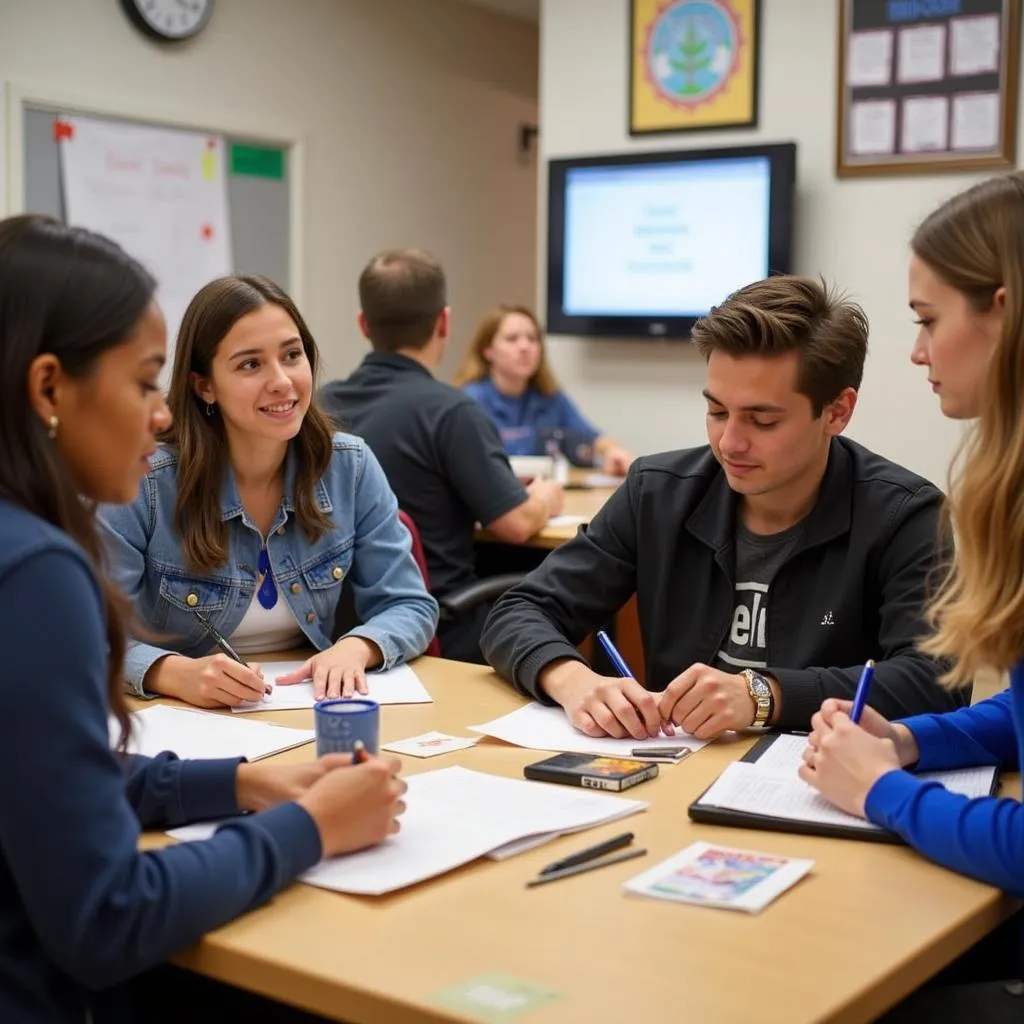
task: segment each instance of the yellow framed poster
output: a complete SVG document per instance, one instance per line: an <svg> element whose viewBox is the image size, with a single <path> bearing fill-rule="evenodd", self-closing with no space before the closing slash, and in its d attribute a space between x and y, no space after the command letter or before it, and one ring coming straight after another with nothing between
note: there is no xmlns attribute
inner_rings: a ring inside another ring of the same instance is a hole
<svg viewBox="0 0 1024 1024"><path fill-rule="evenodd" d="M630 77L629 134L634 135L665 132L699 131L757 126L757 112L760 0L630 0Z"/></svg>

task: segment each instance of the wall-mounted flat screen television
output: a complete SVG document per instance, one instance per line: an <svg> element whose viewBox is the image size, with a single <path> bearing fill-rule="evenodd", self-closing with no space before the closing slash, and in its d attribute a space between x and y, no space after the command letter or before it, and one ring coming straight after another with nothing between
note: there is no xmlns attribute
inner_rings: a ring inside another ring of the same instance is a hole
<svg viewBox="0 0 1024 1024"><path fill-rule="evenodd" d="M547 332L592 337L687 338L695 321L738 288L770 275L791 272L791 260L796 150L795 143L561 159L548 162Z"/></svg>

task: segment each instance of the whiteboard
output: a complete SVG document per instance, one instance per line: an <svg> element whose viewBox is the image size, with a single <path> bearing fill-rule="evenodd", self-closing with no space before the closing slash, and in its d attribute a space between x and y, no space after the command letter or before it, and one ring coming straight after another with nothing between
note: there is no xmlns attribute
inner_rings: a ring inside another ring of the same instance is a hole
<svg viewBox="0 0 1024 1024"><path fill-rule="evenodd" d="M292 232L291 214L293 181L293 153L285 147L283 157L283 176L278 179L228 171L228 199L234 272L263 274L294 294L297 285L289 257ZM22 109L25 212L43 213L66 221L60 178L59 144L55 136L55 127L60 111L55 107L26 103ZM266 146L265 142L229 133L224 136L227 144ZM147 122L110 117L114 121L143 124Z"/></svg>
<svg viewBox="0 0 1024 1024"><path fill-rule="evenodd" d="M210 282L233 273L226 179L227 161L225 140L218 134L164 126L132 124L76 115L65 115L57 122L63 199L68 223L99 233L117 243L151 272L157 283L156 297L166 320L170 363L184 313L195 295Z"/></svg>

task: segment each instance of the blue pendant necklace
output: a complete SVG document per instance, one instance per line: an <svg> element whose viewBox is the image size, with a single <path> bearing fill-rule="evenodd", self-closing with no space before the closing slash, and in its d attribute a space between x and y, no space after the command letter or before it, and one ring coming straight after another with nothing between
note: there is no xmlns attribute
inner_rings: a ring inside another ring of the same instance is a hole
<svg viewBox="0 0 1024 1024"><path fill-rule="evenodd" d="M263 577L257 596L260 604L264 609L269 610L276 605L278 598L278 593L272 574L269 557L265 544L259 553L258 568Z"/></svg>

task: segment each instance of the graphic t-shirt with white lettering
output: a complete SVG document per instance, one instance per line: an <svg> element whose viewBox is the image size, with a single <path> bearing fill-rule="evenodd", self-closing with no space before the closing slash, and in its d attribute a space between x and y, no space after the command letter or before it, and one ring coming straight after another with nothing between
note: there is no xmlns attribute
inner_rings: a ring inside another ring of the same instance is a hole
<svg viewBox="0 0 1024 1024"><path fill-rule="evenodd" d="M766 616L772 581L797 542L804 525L802 521L785 530L771 535L754 534L737 521L735 541L735 589L734 608L729 630L714 660L714 667L726 672L735 673L747 668L765 668L767 664Z"/></svg>

